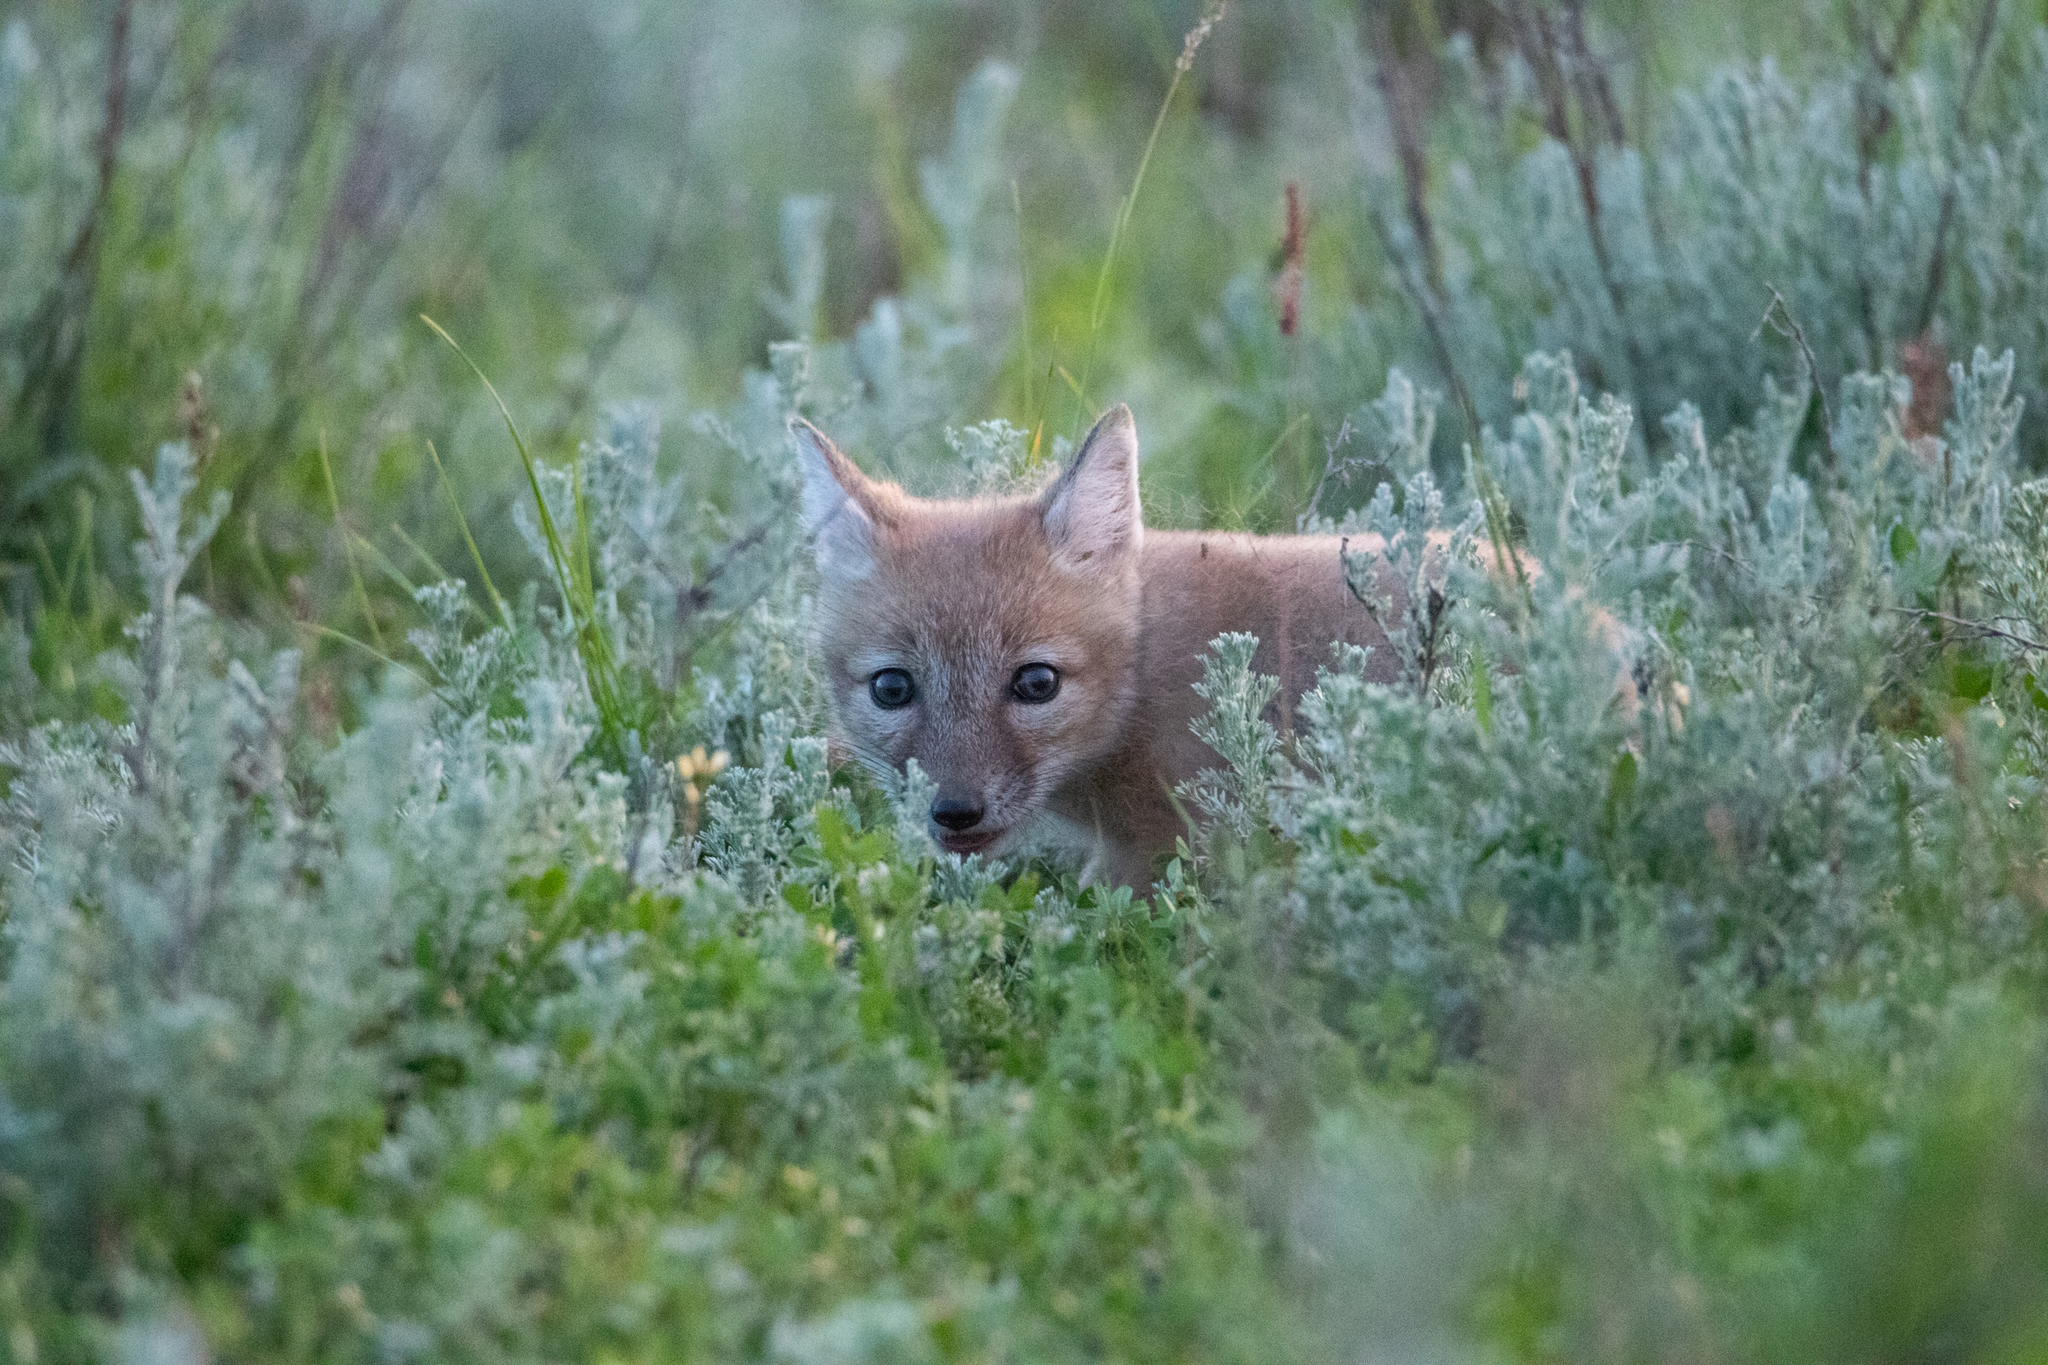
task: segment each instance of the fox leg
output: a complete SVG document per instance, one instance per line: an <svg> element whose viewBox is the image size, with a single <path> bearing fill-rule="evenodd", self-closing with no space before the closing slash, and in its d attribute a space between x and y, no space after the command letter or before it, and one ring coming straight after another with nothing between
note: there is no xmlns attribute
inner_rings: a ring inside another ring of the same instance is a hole
<svg viewBox="0 0 2048 1365"><path fill-rule="evenodd" d="M1079 874L1082 888L1097 886L1112 889L1119 886L1128 886L1137 894L1145 894L1151 885L1154 859L1145 849L1098 837Z"/></svg>

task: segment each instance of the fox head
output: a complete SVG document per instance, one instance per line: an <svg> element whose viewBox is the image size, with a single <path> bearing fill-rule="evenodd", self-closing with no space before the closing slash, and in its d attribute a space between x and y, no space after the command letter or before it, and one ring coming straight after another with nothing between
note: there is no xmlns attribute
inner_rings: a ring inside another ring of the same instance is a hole
<svg viewBox="0 0 2048 1365"><path fill-rule="evenodd" d="M926 500L867 477L816 428L798 418L791 425L804 476L803 506L821 577L818 624L837 739L861 762L877 772L900 772L914 758L938 786L928 816L934 840L956 854L995 850L1034 819L1067 776L1115 748L1135 700L1140 601L1138 559L1143 533L1137 483L1138 455L1132 414L1120 404L1097 423L1060 477L1042 495L968 500Z"/></svg>

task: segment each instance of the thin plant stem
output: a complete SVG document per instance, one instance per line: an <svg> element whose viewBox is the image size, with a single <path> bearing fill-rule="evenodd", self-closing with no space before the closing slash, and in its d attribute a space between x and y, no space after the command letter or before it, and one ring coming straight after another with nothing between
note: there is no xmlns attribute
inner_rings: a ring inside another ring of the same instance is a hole
<svg viewBox="0 0 2048 1365"><path fill-rule="evenodd" d="M372 642L381 653L385 648L380 629L357 560L351 534L343 523L329 456L326 431L323 427L319 434L317 450L335 527L342 537L344 552L358 604L368 626Z"/></svg>
<svg viewBox="0 0 2048 1365"><path fill-rule="evenodd" d="M412 677L436 695L441 695L440 689L416 669L390 656L381 650L358 638L318 622L306 621L298 623L300 627L318 636L335 640L363 652L382 664L399 670Z"/></svg>
<svg viewBox="0 0 2048 1365"><path fill-rule="evenodd" d="M579 483L572 466L576 545L565 542L548 506L538 478L538 468L503 399L484 371L438 323L424 313L420 319L449 345L472 369L496 404L522 462L565 610L569 613L590 694L610 741L622 744L626 726L611 643L596 615L595 592L589 557L588 525Z"/></svg>
<svg viewBox="0 0 2048 1365"><path fill-rule="evenodd" d="M514 621L508 603L495 587L461 507L452 482L447 473L433 441L428 439L427 446L441 486L455 514L457 522L481 579L482 584L508 631L514 630Z"/></svg>
<svg viewBox="0 0 2048 1365"><path fill-rule="evenodd" d="M367 538L353 533L348 533L351 539L362 553L372 561L374 567L399 586L410 598L416 594L417 587L386 553Z"/></svg>
<svg viewBox="0 0 2048 1365"><path fill-rule="evenodd" d="M1020 187L1013 177L1009 183L1017 238L1019 287L1019 343L1021 358L1020 372L1023 390L1018 411L1028 413L1033 411L1034 366L1031 341L1030 318L1030 286ZM1037 453L1038 422L1033 421L1030 443L1027 450L1027 460L1035 460Z"/></svg>
<svg viewBox="0 0 2048 1365"><path fill-rule="evenodd" d="M1776 286L1766 283L1772 299L1751 338L1753 343L1767 325L1780 336L1794 341L1804 360L1811 385L1820 402L1824 424L1825 445L1831 466L1838 463L1834 437L1834 421L1832 408L1821 380L1815 355L1802 328Z"/></svg>
<svg viewBox="0 0 2048 1365"><path fill-rule="evenodd" d="M398 523L393 522L390 529L398 537L402 544L434 572L439 581L454 581L454 576L447 571L443 565Z"/></svg>
<svg viewBox="0 0 2048 1365"><path fill-rule="evenodd" d="M1154 119L1129 191L1123 198L1113 222L1110 240L1097 278L1089 314L1090 332L1077 392L1083 396L1083 420L1093 415L1087 411L1085 395L1089 386L1115 265L1166 119L1179 88L1192 66L1196 51L1228 7L1223 0L1210 0L1196 26L1184 36L1182 52Z"/></svg>
<svg viewBox="0 0 2048 1365"><path fill-rule="evenodd" d="M1948 257L1947 244L1959 203L1962 174L1960 159L1967 154L1971 125L1971 108L1996 29L1999 10L1998 0L1986 0L1981 10L1971 60L1956 111L1957 163L1950 167L1941 203L1923 297L1917 316L1916 334L1924 334L1930 329L1946 278Z"/></svg>

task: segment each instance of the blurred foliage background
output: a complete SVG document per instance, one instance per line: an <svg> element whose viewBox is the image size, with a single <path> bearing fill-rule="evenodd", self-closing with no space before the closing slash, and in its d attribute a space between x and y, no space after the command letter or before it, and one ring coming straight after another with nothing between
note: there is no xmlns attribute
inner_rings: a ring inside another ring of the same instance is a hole
<svg viewBox="0 0 2048 1365"><path fill-rule="evenodd" d="M1272 526L1291 520L1318 459L1311 427L1397 364L1432 369L1382 228L1406 232L1404 166L1457 249L1460 184L1497 175L1561 127L1589 149L1652 144L1688 85L1727 61L1769 60L1789 76L1900 64L1935 31L1970 17L1939 2L1888 15L1826 4L1574 5L1556 14L1477 2L1341 6L1295 0L1240 6L1215 32L1164 119L1106 291L1097 288L1109 243L1197 4L554 5L547 2L40 4L13 5L0 58L0 220L9 247L0 263L0 540L11 610L26 616L54 587L42 566L90 530L96 568L117 564L127 537L119 477L167 438L196 437L206 485L233 493L237 525L205 562L209 601L270 620L335 616L347 587L317 451L324 440L349 526L416 570L394 522L444 564L462 556L424 447L434 439L494 566L513 554L506 511L523 485L468 369L417 320L424 311L451 329L509 398L541 454L569 453L608 400L649 398L671 416L728 396L782 336L846 337L910 282L980 291L979 375L924 424L1002 416L1034 433L1072 435L1105 402L1127 398L1139 410L1157 516ZM937 280L945 241L920 179L949 144L957 92L987 59L1009 64L998 157L984 172L983 249L968 282ZM1300 333L1270 354L1231 282L1266 283L1283 269L1287 185L1302 203ZM1528 43L1566 47L1597 33L1593 106L1576 74L1553 110L1518 65ZM1511 334L1468 385L1494 407L1546 302L1524 296L1494 310ZM1289 368L1294 412L1243 398L1259 366ZM727 491L718 462L677 452L703 497ZM805 236L811 282L786 278L788 233ZM1904 323L1876 340L1874 360L1918 331ZM1375 49L1393 85L1361 75ZM1763 311L1761 280L1735 310Z"/></svg>
<svg viewBox="0 0 2048 1365"><path fill-rule="evenodd" d="M0 1349L9 1360L2039 1360L2048 1354L2048 783L2048 9L2038 0L1209 0L747 0L746 4L458 0L10 0L0 13ZM1340 658L1287 737L1264 725L1245 641L1222 643L1205 679L1221 766L1187 794L1216 821L1136 897L1029 858L993 867L934 856L914 801L828 764L784 420L800 412L917 492L1028 484L1111 402L1136 409L1153 524L1429 532L1467 506L1547 566L1519 596L1456 578L1445 639L1402 626L1403 683L1370 687ZM1628 626L1640 709L1621 716L1585 643L1589 602Z"/></svg>

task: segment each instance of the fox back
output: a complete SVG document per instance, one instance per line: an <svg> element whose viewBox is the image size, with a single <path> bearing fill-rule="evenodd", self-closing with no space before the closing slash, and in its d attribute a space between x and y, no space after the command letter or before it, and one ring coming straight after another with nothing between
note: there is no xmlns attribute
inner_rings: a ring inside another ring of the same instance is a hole
<svg viewBox="0 0 2048 1365"><path fill-rule="evenodd" d="M1098 423L1055 483L1043 495L967 500L924 500L867 477L808 422L793 424L805 476L804 509L815 540L822 583L817 622L837 741L877 772L900 772L913 757L938 786L929 814L934 840L954 853L997 852L1028 831L1086 845L1094 880L1139 884L1184 827L1173 789L1217 758L1191 732L1202 705L1193 690L1211 639L1230 630L1258 635L1256 667L1281 679L1272 719L1290 729L1294 703L1338 640L1379 647L1370 658L1388 676L1394 664L1384 636L1347 588L1337 538L1150 531L1141 524L1135 427L1127 407L1117 406Z"/></svg>

